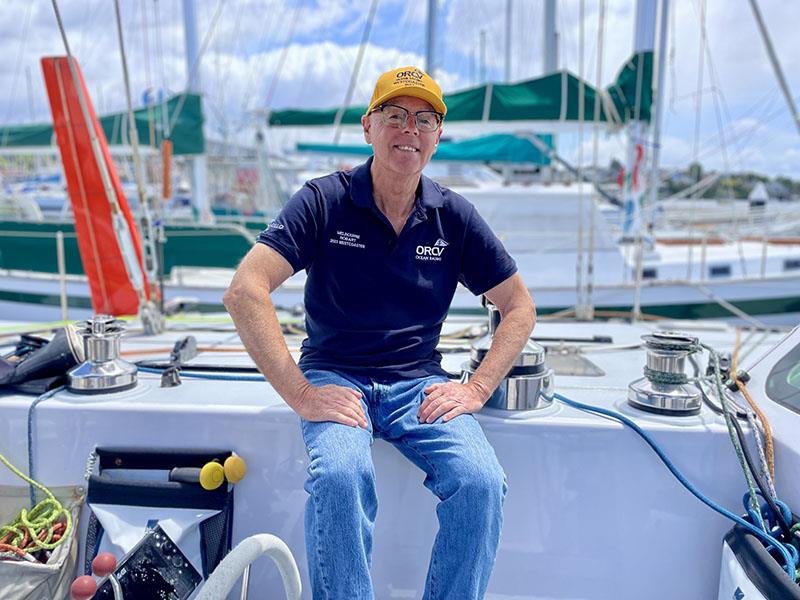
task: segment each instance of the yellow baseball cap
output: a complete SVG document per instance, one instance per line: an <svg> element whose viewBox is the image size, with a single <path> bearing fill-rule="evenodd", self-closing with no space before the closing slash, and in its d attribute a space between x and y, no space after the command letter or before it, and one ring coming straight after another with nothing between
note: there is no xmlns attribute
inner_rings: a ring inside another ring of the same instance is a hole
<svg viewBox="0 0 800 600"><path fill-rule="evenodd" d="M415 66L408 66L391 70L384 73L378 78L367 112L368 113L392 98L400 96L412 96L428 102L439 114L445 115L447 111L440 86L425 72Z"/></svg>

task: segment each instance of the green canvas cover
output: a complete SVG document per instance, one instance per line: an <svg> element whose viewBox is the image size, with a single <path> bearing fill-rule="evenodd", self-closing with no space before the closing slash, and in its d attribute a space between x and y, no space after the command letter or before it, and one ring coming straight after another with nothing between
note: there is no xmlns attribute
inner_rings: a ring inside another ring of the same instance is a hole
<svg viewBox="0 0 800 600"><path fill-rule="evenodd" d="M541 151L535 144L525 137L508 134L495 134L457 142L440 142L432 160L451 161L496 162L520 164L532 164L545 166L550 164L550 158ZM297 143L297 150L301 152L316 152L362 156L372 155L371 145L340 145ZM554 141L551 135L539 135L535 136L551 149Z"/></svg>
<svg viewBox="0 0 800 600"><path fill-rule="evenodd" d="M446 122L487 121L559 121L576 122L581 119L580 106L581 80L569 71L561 71L544 76L511 84L487 84L445 95L444 99L448 109ZM588 122L594 119L596 98L600 103L599 122L617 125L634 119L650 122L652 98L653 52L648 51L635 54L623 65L613 83L599 97L598 89L583 81L584 107L583 120ZM316 110L287 109L271 112L269 119L270 126L317 126L334 125L338 109ZM341 125L357 125L366 110L365 106L350 107L342 114Z"/></svg>
<svg viewBox="0 0 800 600"><path fill-rule="evenodd" d="M166 103L166 114L170 117L171 133L170 138L173 143L173 155L202 154L205 150L201 97L197 94L186 93L170 97ZM4 147L32 147L55 146L53 128L50 124L0 126L0 150ZM158 104L133 111L140 144L156 147L160 147L163 136L164 104ZM110 145L128 145L128 112L119 112L100 117L100 123ZM175 115L180 106L180 111L176 120Z"/></svg>

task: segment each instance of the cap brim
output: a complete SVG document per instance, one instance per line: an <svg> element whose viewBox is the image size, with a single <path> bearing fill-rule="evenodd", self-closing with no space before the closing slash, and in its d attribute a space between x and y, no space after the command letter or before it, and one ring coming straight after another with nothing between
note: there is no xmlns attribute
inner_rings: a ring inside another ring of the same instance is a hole
<svg viewBox="0 0 800 600"><path fill-rule="evenodd" d="M368 113L389 100L401 96L410 96L418 98L430 104L434 110L444 116L447 111L446 106L442 100L429 90L419 87L404 87L406 88L395 89L377 98L373 103L369 105L367 112Z"/></svg>

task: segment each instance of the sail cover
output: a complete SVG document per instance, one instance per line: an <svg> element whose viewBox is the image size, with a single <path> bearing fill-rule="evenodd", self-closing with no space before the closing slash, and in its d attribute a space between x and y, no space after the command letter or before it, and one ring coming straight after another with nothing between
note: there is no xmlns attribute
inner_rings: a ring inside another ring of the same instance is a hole
<svg viewBox="0 0 800 600"><path fill-rule="evenodd" d="M550 164L550 158L525 135L496 134L460 141L441 141L432 160L470 162L487 162L540 165L545 166ZM368 156L372 154L372 147L367 145L341 145L306 143L298 143L296 147L299 152L317 152L329 154L341 154L357 156ZM553 136L539 134L536 136L546 147L553 149Z"/></svg>
<svg viewBox="0 0 800 600"><path fill-rule="evenodd" d="M613 128L632 120L649 122L651 117L653 60L652 50L634 54L623 66L609 88L598 90L566 70L512 84L491 83L444 95L448 109L446 122L501 122L533 121L576 122L581 119L580 100L581 86L584 94L583 121L594 121L595 101L600 103L599 121ZM334 124L339 109L309 110L289 109L271 112L268 122L273 126L321 126ZM366 106L349 107L341 113L341 124L360 124L360 118L366 111Z"/></svg>
<svg viewBox="0 0 800 600"><path fill-rule="evenodd" d="M200 154L205 151L203 132L203 116L200 95L185 93L170 97L166 102L153 105L134 111L139 144L155 147L160 147L164 132L169 127L174 155L185 155ZM0 127L0 150L4 147L43 147L55 145L53 124L33 124L31 125L12 125ZM109 145L129 145L127 111L108 115L98 118Z"/></svg>

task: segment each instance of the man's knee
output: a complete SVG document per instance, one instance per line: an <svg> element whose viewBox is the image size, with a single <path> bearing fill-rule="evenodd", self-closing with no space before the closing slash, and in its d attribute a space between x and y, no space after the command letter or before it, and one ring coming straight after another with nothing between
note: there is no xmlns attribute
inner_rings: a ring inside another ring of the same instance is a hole
<svg viewBox="0 0 800 600"><path fill-rule="evenodd" d="M346 452L334 454L322 454L313 458L309 466L310 480L316 492L345 500L354 499L364 493L371 493L375 486L374 470L369 453L366 457L358 453Z"/></svg>
<svg viewBox="0 0 800 600"><path fill-rule="evenodd" d="M458 496L477 511L496 509L502 506L507 488L505 474L496 459L472 460L462 456L455 464L451 463L447 473L441 481L437 494L443 501L449 497Z"/></svg>
<svg viewBox="0 0 800 600"><path fill-rule="evenodd" d="M506 478L501 466L495 461L487 461L473 465L473 468L462 472L460 486L469 497L477 503L485 506L502 505L506 494L507 488Z"/></svg>

